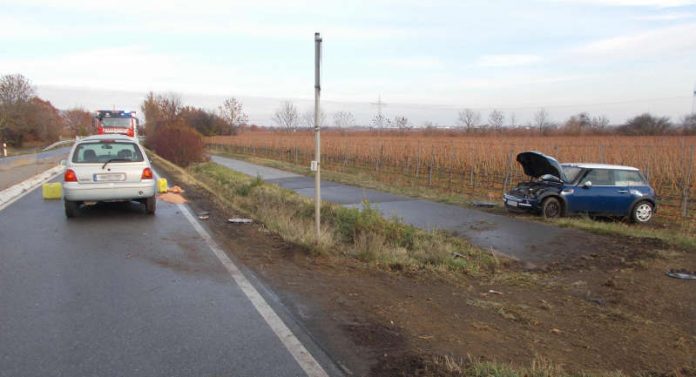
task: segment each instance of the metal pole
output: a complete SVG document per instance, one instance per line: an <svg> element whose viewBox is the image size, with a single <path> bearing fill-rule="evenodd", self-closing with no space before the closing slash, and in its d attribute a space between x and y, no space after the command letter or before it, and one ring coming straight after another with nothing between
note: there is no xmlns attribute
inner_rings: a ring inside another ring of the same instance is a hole
<svg viewBox="0 0 696 377"><path fill-rule="evenodd" d="M320 81L321 51L321 47L322 39L319 33L315 33L315 117L314 121L315 125L315 159L316 163L315 182L315 224L316 228L317 242L319 241L321 232L320 221L321 196L320 185L320 161L321 157L320 144L320 94L321 90Z"/></svg>

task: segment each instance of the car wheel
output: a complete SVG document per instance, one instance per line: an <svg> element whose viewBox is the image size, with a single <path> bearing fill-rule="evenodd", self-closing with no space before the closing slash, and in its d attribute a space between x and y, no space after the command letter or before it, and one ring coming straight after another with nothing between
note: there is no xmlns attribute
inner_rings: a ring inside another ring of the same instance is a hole
<svg viewBox="0 0 696 377"><path fill-rule="evenodd" d="M544 200L542 204L541 213L542 211L542 216L546 219L551 219L558 218L562 216L562 207L561 202L556 197L551 197Z"/></svg>
<svg viewBox="0 0 696 377"><path fill-rule="evenodd" d="M631 212L631 221L635 223L641 224L645 224L649 222L652 218L654 213L654 208L653 204L647 201L641 201L636 204L633 208Z"/></svg>
<svg viewBox="0 0 696 377"><path fill-rule="evenodd" d="M81 203L74 201L64 200L64 202L65 214L67 218L73 218L79 215L79 204Z"/></svg>
<svg viewBox="0 0 696 377"><path fill-rule="evenodd" d="M151 196L153 197L146 198L144 203L146 208L146 213L150 215L154 214L156 210L156 196Z"/></svg>

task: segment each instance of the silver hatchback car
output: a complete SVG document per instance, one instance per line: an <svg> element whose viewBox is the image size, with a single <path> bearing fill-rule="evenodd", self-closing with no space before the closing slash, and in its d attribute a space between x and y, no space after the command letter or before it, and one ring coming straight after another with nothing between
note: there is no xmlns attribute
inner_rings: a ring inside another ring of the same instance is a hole
<svg viewBox="0 0 696 377"><path fill-rule="evenodd" d="M156 184L151 166L143 148L136 139L121 135L99 135L88 137L77 142L71 150L64 175L63 191L66 217L71 218L77 215L82 204L104 201L130 201L135 200L145 204L147 214L154 214L156 209Z"/></svg>

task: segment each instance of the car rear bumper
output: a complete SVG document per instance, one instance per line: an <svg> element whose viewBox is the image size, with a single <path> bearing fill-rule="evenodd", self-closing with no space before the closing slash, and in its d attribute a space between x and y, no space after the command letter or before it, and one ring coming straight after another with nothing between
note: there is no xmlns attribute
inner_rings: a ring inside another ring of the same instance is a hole
<svg viewBox="0 0 696 377"><path fill-rule="evenodd" d="M524 198L508 194L504 194L503 198L503 202L506 207L517 208L524 210L535 210L538 206L538 201L535 199Z"/></svg>
<svg viewBox="0 0 696 377"><path fill-rule="evenodd" d="M98 201L125 200L144 199L155 195L155 180L149 182L127 183L111 183L89 184L84 184L73 182L67 182L63 184L63 195L66 200L75 201Z"/></svg>

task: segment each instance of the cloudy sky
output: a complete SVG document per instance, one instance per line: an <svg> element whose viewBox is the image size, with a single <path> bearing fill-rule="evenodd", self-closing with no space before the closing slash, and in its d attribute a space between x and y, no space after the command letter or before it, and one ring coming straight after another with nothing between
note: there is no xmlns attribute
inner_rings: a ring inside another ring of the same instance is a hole
<svg viewBox="0 0 696 377"><path fill-rule="evenodd" d="M302 110L309 109L313 92L313 34L320 31L324 39L323 93L327 111L352 110L363 123L377 110L372 104L380 94L387 106L383 109L388 116L405 115L416 125L428 120L443 124L455 123L457 109L478 108L484 119L493 108L504 110L509 123L512 113L517 123L525 123L538 108L545 107L557 122L580 110L607 116L616 123L645 110L677 119L691 110L696 74L696 0L443 0L299 1L285 0L224 1L204 0L188 1L0 0L0 74L23 73L38 88L40 94L59 107L84 106L91 110L101 107L136 108L147 90L178 92L191 104L212 108L225 96L241 97L252 120L265 124L280 100L294 100Z"/></svg>

